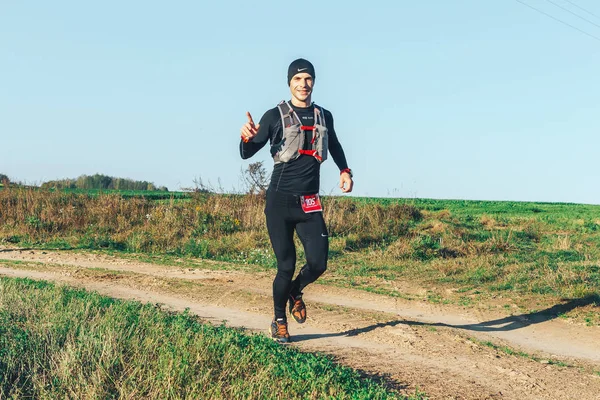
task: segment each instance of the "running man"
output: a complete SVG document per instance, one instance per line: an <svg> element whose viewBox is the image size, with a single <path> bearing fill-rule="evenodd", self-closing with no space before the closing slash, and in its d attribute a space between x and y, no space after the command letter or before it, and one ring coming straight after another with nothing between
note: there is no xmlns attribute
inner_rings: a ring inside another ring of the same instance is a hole
<svg viewBox="0 0 600 400"><path fill-rule="evenodd" d="M304 323L307 315L302 297L303 289L326 271L328 256L328 232L323 217L319 193L321 163L326 160L329 152L340 171L340 187L343 193L351 193L353 186L352 173L347 164L344 152L335 132L332 113L312 103L312 94L315 78L314 66L306 59L297 59L289 65L287 79L291 94L291 101L283 101L276 107L267 111L256 126L249 111L246 115L248 120L241 128L240 154L244 160L251 157L269 142L271 154L275 162L270 184L267 191L265 213L268 232L277 261L278 270L273 283L274 317L270 330L272 338L283 343L290 341L286 313L287 302L289 312L298 323ZM293 239L294 229L303 244L306 262L295 279L296 250Z"/></svg>

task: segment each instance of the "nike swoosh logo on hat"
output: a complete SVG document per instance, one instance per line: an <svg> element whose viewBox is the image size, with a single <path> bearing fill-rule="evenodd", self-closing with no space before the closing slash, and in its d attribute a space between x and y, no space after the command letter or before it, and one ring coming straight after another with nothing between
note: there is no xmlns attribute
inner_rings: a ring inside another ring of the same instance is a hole
<svg viewBox="0 0 600 400"><path fill-rule="evenodd" d="M303 69L298 69L298 72L301 72L307 69L308 68L301 68Z"/></svg>

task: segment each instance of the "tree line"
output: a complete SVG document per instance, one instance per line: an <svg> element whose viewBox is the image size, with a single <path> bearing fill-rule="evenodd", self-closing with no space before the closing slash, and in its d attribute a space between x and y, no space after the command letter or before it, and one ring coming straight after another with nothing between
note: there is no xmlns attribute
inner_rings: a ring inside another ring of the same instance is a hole
<svg viewBox="0 0 600 400"><path fill-rule="evenodd" d="M169 191L165 186L157 187L152 182L142 181L137 181L126 178L119 178L98 174L89 176L87 175L82 175L74 179L68 179L56 180L45 182L40 186L43 188L66 189L92 189L113 190L117 190L162 191Z"/></svg>

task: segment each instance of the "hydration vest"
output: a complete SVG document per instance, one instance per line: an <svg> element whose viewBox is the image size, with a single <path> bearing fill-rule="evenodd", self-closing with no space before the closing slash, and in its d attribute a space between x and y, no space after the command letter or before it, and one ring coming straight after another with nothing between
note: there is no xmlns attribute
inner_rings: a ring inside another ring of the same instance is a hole
<svg viewBox="0 0 600 400"><path fill-rule="evenodd" d="M273 156L275 164L288 162L296 159L302 155L309 155L314 157L321 163L327 159L328 137L324 113L321 107L314 105L314 126L304 126L296 113L288 102L282 101L277 106L281 115L283 135L281 141L272 145L272 147L275 151ZM305 142L306 138L305 131L312 131L312 137L309 150L305 150Z"/></svg>

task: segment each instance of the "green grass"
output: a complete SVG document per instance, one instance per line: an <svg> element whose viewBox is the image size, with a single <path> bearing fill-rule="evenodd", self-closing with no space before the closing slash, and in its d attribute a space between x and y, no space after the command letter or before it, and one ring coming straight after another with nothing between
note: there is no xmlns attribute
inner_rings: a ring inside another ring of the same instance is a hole
<svg viewBox="0 0 600 400"><path fill-rule="evenodd" d="M86 189L60 189L60 191L64 193L81 194L96 196L104 194L117 194L125 198L138 198L143 197L151 200L180 199L189 199L192 195L188 192L173 192L142 190L116 190Z"/></svg>
<svg viewBox="0 0 600 400"><path fill-rule="evenodd" d="M422 199L368 198L357 198L357 200L367 203L372 202L384 205L395 204L410 204L420 209L433 212L446 210L454 215L463 216L480 216L485 214L496 215L511 217L523 216L527 217L534 215L541 220L545 220L549 218L553 220L556 215L583 218L591 216L598 216L599 205L592 205L569 203L529 202L503 201L454 200Z"/></svg>
<svg viewBox="0 0 600 400"><path fill-rule="evenodd" d="M97 197L95 196L110 194L116 194L126 198L139 198L141 197L157 201L170 199L181 200L189 199L193 196L191 192L186 192L151 190L127 190L105 189L78 189L74 188L52 189L42 189L35 187L28 187L32 190L44 190L57 191L68 194L82 194ZM0 183L0 189L4 188L4 184Z"/></svg>
<svg viewBox="0 0 600 400"><path fill-rule="evenodd" d="M267 337L221 326L206 324L188 313L168 313L152 305L143 305L137 302L116 300L96 294L32 280L0 278L0 398L14 399L27 398L76 398L80 399L141 398L163 399L204 398L286 398L393 399L404 397L351 369L336 364L331 358L317 354L303 353L293 348L278 345ZM423 394L416 394L410 399L424 399Z"/></svg>

